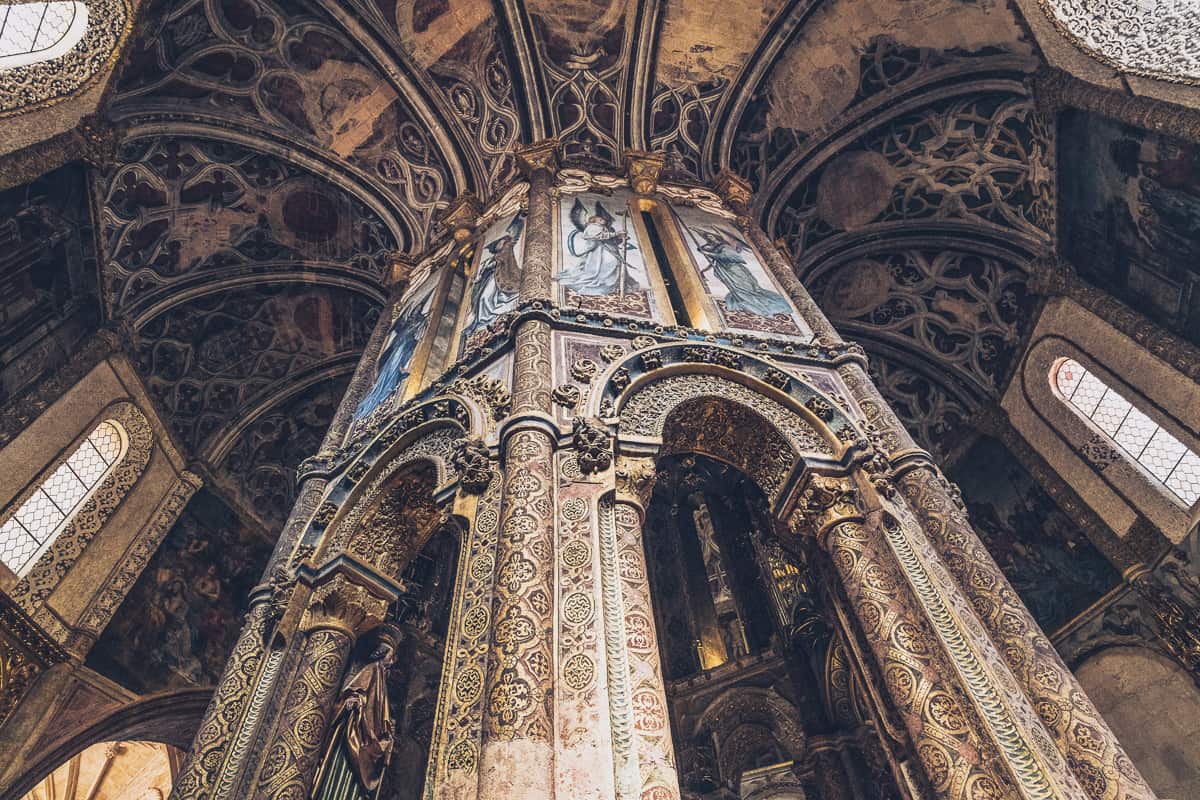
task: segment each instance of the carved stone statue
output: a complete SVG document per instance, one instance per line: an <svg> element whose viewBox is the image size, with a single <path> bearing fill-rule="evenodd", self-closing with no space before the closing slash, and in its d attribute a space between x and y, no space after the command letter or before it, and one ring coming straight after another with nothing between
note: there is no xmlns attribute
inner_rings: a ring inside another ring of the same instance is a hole
<svg viewBox="0 0 1200 800"><path fill-rule="evenodd" d="M314 796L320 800L367 800L376 796L393 748L394 723L388 706L387 674L395 660L396 650L404 635L394 625L386 624L376 630L376 643L366 661L351 666L341 690L335 711L334 725L318 790Z"/></svg>

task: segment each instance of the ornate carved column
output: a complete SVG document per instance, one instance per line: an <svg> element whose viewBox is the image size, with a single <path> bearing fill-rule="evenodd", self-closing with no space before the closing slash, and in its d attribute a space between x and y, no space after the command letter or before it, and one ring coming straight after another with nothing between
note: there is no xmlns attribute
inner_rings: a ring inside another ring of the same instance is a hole
<svg viewBox="0 0 1200 800"><path fill-rule="evenodd" d="M550 328L545 321L534 319L523 322L515 335L513 414L501 430L504 477L496 555L496 576L480 756L480 798L551 798L555 787L552 695L554 660L552 637L554 594L554 462L555 439L549 415L551 399ZM528 230L520 292L521 302L549 301L552 277L552 209L550 200L557 143L550 140L518 153L520 162L530 180Z"/></svg>
<svg viewBox="0 0 1200 800"><path fill-rule="evenodd" d="M907 512L886 498L896 490L864 473L858 478L812 475L801 499L795 530L810 529L830 556L861 629L870 646L893 705L908 730L935 794L944 798L1067 798L1082 800L1088 796L1065 764L979 623Z"/></svg>
<svg viewBox="0 0 1200 800"><path fill-rule="evenodd" d="M358 636L383 620L389 599L378 587L365 585L347 571L338 570L321 579L314 588L301 624L302 637L298 671L291 683L269 742L253 796L273 800L307 800L318 767L326 731L351 649Z"/></svg>
<svg viewBox="0 0 1200 800"><path fill-rule="evenodd" d="M611 511L617 573L623 640L619 644L620 658L627 666L627 697L632 713L632 753L637 763L638 791L630 796L653 800L668 800L679 797L679 781L670 727L665 687L651 601L642 527L655 473L654 460L622 458L617 465L615 502ZM610 652L610 659L617 659L617 653Z"/></svg>

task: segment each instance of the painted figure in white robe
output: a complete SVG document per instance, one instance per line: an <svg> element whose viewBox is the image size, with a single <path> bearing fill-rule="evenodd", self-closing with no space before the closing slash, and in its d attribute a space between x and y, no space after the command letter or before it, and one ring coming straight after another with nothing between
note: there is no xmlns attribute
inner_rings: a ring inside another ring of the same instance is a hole
<svg viewBox="0 0 1200 800"><path fill-rule="evenodd" d="M629 263L627 253L635 248L629 241L628 230L616 230L614 217L600 201L596 202L594 211L590 216L581 200L577 198L569 216L575 228L567 237L567 252L578 260L574 266L563 270L557 276L559 283L577 294L593 296L636 293L645 290L646 286Z"/></svg>
<svg viewBox="0 0 1200 800"><path fill-rule="evenodd" d="M523 230L525 213L521 212L513 220L500 237L485 245L485 255L472 288L470 302L474 317L465 332L466 337L487 326L503 313L510 311L518 296L520 285L520 265L517 255L517 250Z"/></svg>

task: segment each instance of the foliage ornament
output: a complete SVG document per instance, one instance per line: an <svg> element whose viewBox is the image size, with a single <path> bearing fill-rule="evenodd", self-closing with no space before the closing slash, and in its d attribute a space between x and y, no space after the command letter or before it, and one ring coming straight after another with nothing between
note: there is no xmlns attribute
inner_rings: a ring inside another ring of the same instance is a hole
<svg viewBox="0 0 1200 800"><path fill-rule="evenodd" d="M480 494L485 490L492 477L492 471L488 448L479 437L458 439L451 454L451 462L460 475L460 487L468 494Z"/></svg>
<svg viewBox="0 0 1200 800"><path fill-rule="evenodd" d="M578 456L578 461L581 472L586 475L607 469L612 463L613 438L604 426L597 421L581 417L576 417L573 426L574 443Z"/></svg>

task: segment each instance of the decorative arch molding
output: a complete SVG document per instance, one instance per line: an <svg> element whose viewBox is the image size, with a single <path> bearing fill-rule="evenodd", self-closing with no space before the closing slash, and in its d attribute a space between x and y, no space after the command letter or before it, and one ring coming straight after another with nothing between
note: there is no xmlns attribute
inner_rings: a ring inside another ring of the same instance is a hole
<svg viewBox="0 0 1200 800"><path fill-rule="evenodd" d="M441 93L433 84L427 73L412 64L407 54L394 48L386 47L376 38L375 32L362 25L349 11L349 6L336 0L318 0L318 4L359 45L386 76L388 80L413 106L421 121L434 136L443 155L455 157L446 159L453 185L447 188L450 196L455 197L469 192L482 193L488 185L486 173L471 139Z"/></svg>
<svg viewBox="0 0 1200 800"><path fill-rule="evenodd" d="M133 10L129 0L82 0L87 8L88 16L86 29L81 40L64 54L50 59L4 70L0 82L0 119L60 103L88 89L118 61L123 45L133 27Z"/></svg>
<svg viewBox="0 0 1200 800"><path fill-rule="evenodd" d="M1003 65L1006 69L977 73L972 69L968 74L974 79L947 83L935 80L930 86L904 86L907 90L888 95L889 102L885 107L877 108L878 103L863 103L849 107L808 144L795 149L772 172L772 179L755 194L756 207L767 213L783 198L790 196L798 185L822 165L870 132L902 117L942 101L975 95L1000 94L1023 97L1028 95L1027 78L1035 66L1026 60L1015 61L1008 57L998 60L997 66ZM768 231L775 222L774 214L759 213ZM1023 72L1013 68L1018 64L1027 66Z"/></svg>
<svg viewBox="0 0 1200 800"><path fill-rule="evenodd" d="M737 748L723 746L746 724L760 725L769 730L777 743L786 749L791 759L800 763L807 753L807 740L798 712L794 706L772 689L753 687L739 687L725 690L709 704L694 726L693 737L715 735L720 743L721 775L738 775L742 765L730 762L738 755Z"/></svg>
<svg viewBox="0 0 1200 800"><path fill-rule="evenodd" d="M738 129L753 96L775 68L779 58L792 42L794 35L821 5L821 0L788 0L771 21L732 86L734 91L724 93L718 104L708 131L703 155L713 175L730 166L730 157Z"/></svg>
<svg viewBox="0 0 1200 800"><path fill-rule="evenodd" d="M1063 359L1074 359L1120 393L1154 421L1192 450L1200 449L1200 433L1188 426L1168 409L1155 401L1140 387L1130 383L1110 370L1104 361L1078 343L1059 335L1044 335L1033 342L1028 349L1020 374L1020 391L1031 412L1060 445L1057 450L1071 453L1070 460L1048 458L1064 479L1079 491L1082 498L1103 516L1106 508L1114 500L1148 519L1172 541L1180 541L1194 525L1194 510L1184 508L1167 487L1154 478L1074 409L1066 403L1052 383L1052 371ZM1113 526L1120 535L1121 526Z"/></svg>
<svg viewBox="0 0 1200 800"><path fill-rule="evenodd" d="M55 615L49 614L44 607L46 600L125 498L141 476L149 461L154 442L153 428L145 415L133 402L121 401L111 405L93 419L65 452L70 454L97 424L107 419L115 420L122 426L128 439L125 455L78 510L31 570L13 589L10 596L21 608L61 643L65 643L69 633ZM67 456L61 455L40 473L38 479L14 500L15 504L23 501Z"/></svg>
<svg viewBox="0 0 1200 800"><path fill-rule="evenodd" d="M432 464L436 474L435 493L440 502L449 498L461 474L454 454L459 443L485 429L485 416L482 409L469 400L455 396L442 396L418 404L398 415L392 423L377 433L363 434L341 451L326 471L333 477L322 501L300 534L301 549L311 552L323 542L346 542L367 511L377 500L390 476L407 464L422 460ZM324 544L326 551L334 545Z"/></svg>
<svg viewBox="0 0 1200 800"><path fill-rule="evenodd" d="M522 129L527 132L527 143L543 141L549 135L551 114L548 105L548 94L543 76L538 66L531 24L524 3L517 0L500 0L496 5L498 10L497 18L503 26L501 39L510 62L518 66L513 70L518 97L518 107L524 111L524 124Z"/></svg>
<svg viewBox="0 0 1200 800"><path fill-rule="evenodd" d="M353 374L360 358L359 353L342 353L317 363L300 374L290 374L287 379L274 383L261 393L257 402L226 429L206 440L199 450L200 457L213 464L219 464L226 458L240 436L259 419L287 401L304 393L314 386L330 379Z"/></svg>
<svg viewBox="0 0 1200 800"><path fill-rule="evenodd" d="M65 732L50 745L37 760L0 795L0 800L19 800L59 766L77 754L96 744L108 741L148 741L166 744L187 752L213 693L211 687L186 689L148 696L112 711L89 725Z"/></svg>

